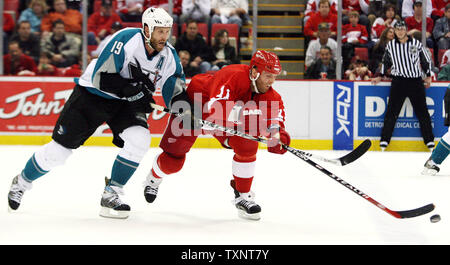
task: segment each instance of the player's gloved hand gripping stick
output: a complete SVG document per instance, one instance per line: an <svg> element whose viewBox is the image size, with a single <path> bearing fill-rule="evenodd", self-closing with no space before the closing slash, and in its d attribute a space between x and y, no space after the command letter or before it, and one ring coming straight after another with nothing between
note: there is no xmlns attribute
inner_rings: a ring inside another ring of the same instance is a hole
<svg viewBox="0 0 450 265"><path fill-rule="evenodd" d="M284 144L281 144L283 148L322 172L342 185L387 213L396 218L410 218L426 214L434 210L435 205L431 203L421 207L410 210L398 211L391 210L375 200L357 188L334 174L313 161L309 158L316 158L323 161L341 165L345 165L352 162L361 156L370 148L371 144L370 140L366 139L364 142L351 152L345 156L339 159L334 159L340 162L333 162L333 160L324 158L296 149ZM218 125L212 122L193 117L195 119L203 125L211 127L220 131L245 138L251 140L267 144L267 139L259 137L254 137L234 129ZM184 115L174 111L173 111L162 106L151 103L152 108L175 115Z"/></svg>

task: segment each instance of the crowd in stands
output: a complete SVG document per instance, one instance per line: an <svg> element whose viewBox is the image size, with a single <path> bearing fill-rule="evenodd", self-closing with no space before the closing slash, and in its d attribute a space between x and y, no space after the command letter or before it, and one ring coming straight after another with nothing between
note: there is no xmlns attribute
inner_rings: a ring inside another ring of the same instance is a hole
<svg viewBox="0 0 450 265"><path fill-rule="evenodd" d="M342 46L343 78L353 80L366 80L379 72L381 62L387 43L394 38L393 26L397 21L402 20L406 23L409 36L422 40L422 0L342 0L343 11L342 16ZM304 33L307 43L307 49L305 57L305 79L332 79L336 76L330 76L329 68L333 68L336 63L337 29L337 16L338 0L308 0L303 19ZM449 50L450 46L450 1L446 0L427 0L426 21L426 51L431 55L434 80L443 80L450 81ZM329 48L324 50L325 45Z"/></svg>
<svg viewBox="0 0 450 265"><path fill-rule="evenodd" d="M81 0L17 0L17 10L11 10L5 9L3 13L3 48L4 75L41 76L79 76L82 68L82 26L83 20ZM187 77L191 77L195 74L218 70L226 65L240 63L239 49L241 44L239 38L239 33L243 26L252 24L248 11L248 0L173 0L173 6L172 13L174 20L171 43L179 54ZM87 42L88 46L88 64L92 58L98 57L104 46L114 33L126 27L142 27L141 20L143 11L150 7L159 7L169 10L168 0L88 0Z"/></svg>

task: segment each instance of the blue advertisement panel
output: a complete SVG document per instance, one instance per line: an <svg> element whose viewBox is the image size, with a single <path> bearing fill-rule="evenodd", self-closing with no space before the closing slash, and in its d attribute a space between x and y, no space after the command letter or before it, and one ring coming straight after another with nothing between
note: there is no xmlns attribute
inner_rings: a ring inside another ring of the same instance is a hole
<svg viewBox="0 0 450 265"><path fill-rule="evenodd" d="M354 82L334 82L333 109L333 150L353 150L353 130L354 126L353 124L354 118L353 120L354 96L353 98L354 90Z"/></svg>
<svg viewBox="0 0 450 265"><path fill-rule="evenodd" d="M369 84L367 85L358 85L358 137L379 137L384 123L384 119L390 90L390 85L383 86L374 86ZM449 129L443 125L443 99L446 88L444 83L442 86L432 86L426 90L426 100L432 122L433 130L435 137L440 137ZM404 103L401 110L394 129L393 137L422 137L421 135L419 122L414 112L410 100L407 98Z"/></svg>

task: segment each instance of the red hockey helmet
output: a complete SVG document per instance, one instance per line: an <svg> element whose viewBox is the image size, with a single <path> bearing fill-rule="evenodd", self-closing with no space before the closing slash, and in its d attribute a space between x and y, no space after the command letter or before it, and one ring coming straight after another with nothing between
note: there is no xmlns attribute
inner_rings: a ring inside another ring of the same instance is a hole
<svg viewBox="0 0 450 265"><path fill-rule="evenodd" d="M250 66L252 69L255 65L258 72L261 73L264 71L277 75L281 73L282 68L278 57L275 53L269 52L262 50L258 50L252 57L250 62Z"/></svg>

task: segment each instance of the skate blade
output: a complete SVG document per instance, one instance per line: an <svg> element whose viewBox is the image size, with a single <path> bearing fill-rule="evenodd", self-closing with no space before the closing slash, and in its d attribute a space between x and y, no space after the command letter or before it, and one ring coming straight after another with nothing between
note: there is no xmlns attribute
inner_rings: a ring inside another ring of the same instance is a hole
<svg viewBox="0 0 450 265"><path fill-rule="evenodd" d="M101 207L100 213L98 214L102 217L109 218L121 219L125 219L128 218L129 214L129 211L118 211L105 207Z"/></svg>
<svg viewBox="0 0 450 265"><path fill-rule="evenodd" d="M260 220L260 215L259 213L249 214L247 213L243 210L238 210L238 216L243 219L252 220L256 220L254 221Z"/></svg>
<svg viewBox="0 0 450 265"><path fill-rule="evenodd" d="M423 175L434 176L439 172L433 169L430 169L425 167L422 172L421 174Z"/></svg>

